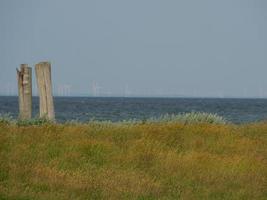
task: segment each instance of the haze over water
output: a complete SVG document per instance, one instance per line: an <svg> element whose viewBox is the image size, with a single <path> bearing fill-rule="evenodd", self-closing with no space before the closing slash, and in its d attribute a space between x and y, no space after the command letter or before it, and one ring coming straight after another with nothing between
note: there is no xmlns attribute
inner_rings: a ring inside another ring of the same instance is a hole
<svg viewBox="0 0 267 200"><path fill-rule="evenodd" d="M205 97L267 97L267 6L267 1L263 0L161 0L136 0L132 1L120 0L31 0L0 0L0 7L0 95L16 95L16 75L15 68L24 63L28 63L33 67L38 62L47 60L52 62L52 73L55 95L69 94L71 96L90 96L94 95L113 96L162 96ZM37 94L35 86L33 94Z"/></svg>
<svg viewBox="0 0 267 200"><path fill-rule="evenodd" d="M267 1L263 0L158 0L136 0L132 1L120 0L44 0L1 0L0 7L0 95L7 96L17 95L16 68L23 63L27 63L32 67L40 61L51 61L52 67L53 95L58 96L86 96L82 98L55 98L55 104L56 114L59 121L73 120L86 121L93 119L118 121L136 118L141 119L168 114L175 114L194 111L216 113L235 123L249 122L266 119L267 107L267 99L246 99L253 97L267 98ZM17 97L0 97L0 113L10 113L16 118L18 109ZM198 97L241 97L245 99L207 99ZM38 107L37 98L34 98L34 115L37 115ZM33 94L37 95L35 75L33 77ZM105 96L108 98L92 98L92 96ZM160 98L132 98L133 97L160 97ZM163 98L164 97L182 97L184 98ZM112 96L121 96L118 98L109 98ZM195 97L195 99L184 97ZM125 96L130 98L121 98Z"/></svg>

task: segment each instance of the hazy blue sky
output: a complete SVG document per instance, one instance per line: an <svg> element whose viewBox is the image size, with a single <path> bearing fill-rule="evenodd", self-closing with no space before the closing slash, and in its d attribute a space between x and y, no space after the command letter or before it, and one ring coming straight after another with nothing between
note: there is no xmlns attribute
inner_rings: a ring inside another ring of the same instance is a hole
<svg viewBox="0 0 267 200"><path fill-rule="evenodd" d="M54 94L62 94L62 88L66 87L64 94L79 95L146 95L155 96L159 95L184 96L263 96L267 97L267 0L262 0L0 0L0 94L16 93L16 75L15 68L22 63L27 63L32 66L39 61L47 60L52 61L54 90Z"/></svg>

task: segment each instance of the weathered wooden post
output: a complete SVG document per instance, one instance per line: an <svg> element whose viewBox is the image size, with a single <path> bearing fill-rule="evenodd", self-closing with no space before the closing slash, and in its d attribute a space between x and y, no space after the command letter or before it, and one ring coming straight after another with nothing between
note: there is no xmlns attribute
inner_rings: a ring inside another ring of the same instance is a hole
<svg viewBox="0 0 267 200"><path fill-rule="evenodd" d="M51 64L48 62L41 62L37 64L36 63L35 68L36 76L39 93L39 102L40 116L41 118L45 118L49 120L54 120L55 118L54 105L53 100L52 89L51 70Z"/></svg>
<svg viewBox="0 0 267 200"><path fill-rule="evenodd" d="M17 69L18 90L19 104L19 119L24 120L30 119L32 116L32 69L26 64L21 64L20 69L21 70Z"/></svg>

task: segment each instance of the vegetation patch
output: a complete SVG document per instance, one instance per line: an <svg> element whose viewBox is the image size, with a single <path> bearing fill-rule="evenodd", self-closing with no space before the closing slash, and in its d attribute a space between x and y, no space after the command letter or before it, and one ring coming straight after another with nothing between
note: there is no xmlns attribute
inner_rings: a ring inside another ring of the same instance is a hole
<svg viewBox="0 0 267 200"><path fill-rule="evenodd" d="M267 123L259 123L244 125L225 124L220 121L210 121L209 117L205 115L205 121L191 115L184 120L173 117L165 121L148 121L144 123L117 123L91 122L87 124L65 124L47 123L40 125L19 125L15 123L0 123L0 199L49 199L53 200L78 199L158 199L162 200L173 199L267 199L267 193L266 181L267 177Z"/></svg>

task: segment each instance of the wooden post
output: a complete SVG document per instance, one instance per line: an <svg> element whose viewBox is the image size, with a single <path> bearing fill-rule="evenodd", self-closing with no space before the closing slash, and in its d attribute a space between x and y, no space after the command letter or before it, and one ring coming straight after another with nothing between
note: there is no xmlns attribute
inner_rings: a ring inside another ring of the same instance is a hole
<svg viewBox="0 0 267 200"><path fill-rule="evenodd" d="M20 69L21 70L17 69L18 90L19 102L19 119L24 120L30 119L32 116L32 69L26 64L21 64Z"/></svg>
<svg viewBox="0 0 267 200"><path fill-rule="evenodd" d="M54 105L53 100L52 89L51 70L51 64L48 62L41 62L37 64L36 63L35 68L36 76L39 93L39 98L40 116L41 118L45 118L49 120L54 120L55 118Z"/></svg>

